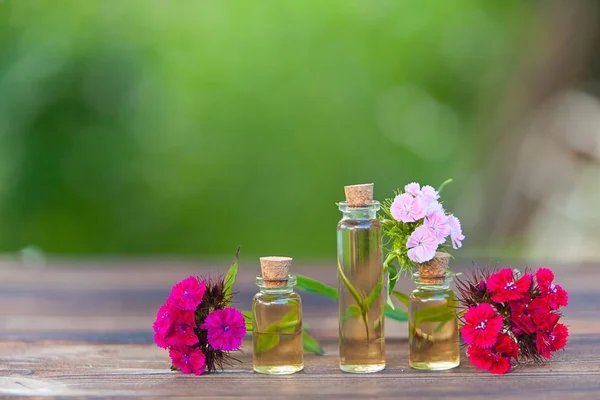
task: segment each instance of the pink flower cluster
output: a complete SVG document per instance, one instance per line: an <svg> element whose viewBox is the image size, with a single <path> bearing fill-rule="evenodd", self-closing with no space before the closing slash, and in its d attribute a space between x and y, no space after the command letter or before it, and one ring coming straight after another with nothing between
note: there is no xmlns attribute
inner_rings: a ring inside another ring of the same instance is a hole
<svg viewBox="0 0 600 400"><path fill-rule="evenodd" d="M154 339L157 346L168 349L173 366L179 369L184 373L194 373L199 376L206 371L206 355L208 351L230 351L239 349L246 331L244 316L237 310L233 308L214 309L206 315L201 306L204 296L208 294L206 282L191 276L173 286L172 290L165 304L160 307L153 325L155 333Z"/></svg>
<svg viewBox="0 0 600 400"><path fill-rule="evenodd" d="M529 273L516 277L511 269L505 268L491 275L477 284L470 283L459 285L463 298L462 302L469 306L464 316L465 323L461 329L462 337L469 346L467 352L469 359L476 367L489 371L494 374L503 374L511 369L512 360L520 356L524 359L538 360L543 358L550 359L551 353L566 347L568 330L565 325L558 323L560 317L559 308L568 304L568 294L561 286L553 283L554 275L549 268L539 268L534 275Z"/></svg>
<svg viewBox="0 0 600 400"><path fill-rule="evenodd" d="M395 197L390 207L390 213L395 220L406 223L413 223L417 226L407 240L408 257L415 262L422 263L433 259L439 245L444 244L449 236L454 249L460 248L465 237L462 233L460 221L453 214L446 214L439 200L440 195L434 188L428 185L421 187L419 183L414 182L405 186L405 192Z"/></svg>

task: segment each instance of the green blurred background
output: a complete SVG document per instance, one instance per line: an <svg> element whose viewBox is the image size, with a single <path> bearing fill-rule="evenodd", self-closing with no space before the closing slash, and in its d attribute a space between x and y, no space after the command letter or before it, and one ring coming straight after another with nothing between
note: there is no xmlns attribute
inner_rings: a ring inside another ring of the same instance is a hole
<svg viewBox="0 0 600 400"><path fill-rule="evenodd" d="M334 230L340 215L334 202L343 200L343 185L374 182L376 198L390 197L393 190L413 180L436 186L451 176L455 182L444 190L445 205L464 221L465 254L521 254L522 230L510 230L498 236L488 235L496 210L483 206L494 199L488 163L508 125L497 125L498 107L514 103L508 92L523 76L532 49L543 48L552 38L527 39L543 31L545 2L514 1L430 0L425 1L355 0L249 1L57 0L49 1L3 0L0 9L0 251L12 253L29 246L49 254L88 255L177 254L206 257L231 256L240 243L245 257L281 253L307 259L332 258L335 249Z"/></svg>

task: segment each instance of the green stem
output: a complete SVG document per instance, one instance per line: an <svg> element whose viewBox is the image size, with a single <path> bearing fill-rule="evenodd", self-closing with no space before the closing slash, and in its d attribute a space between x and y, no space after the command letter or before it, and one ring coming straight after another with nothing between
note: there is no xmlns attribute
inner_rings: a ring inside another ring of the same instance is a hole
<svg viewBox="0 0 600 400"><path fill-rule="evenodd" d="M367 315L368 309L366 313L362 298L360 295L350 282L345 275L341 266L341 264L338 259L338 271L343 281L350 292L354 298L361 311L362 318L365 324L367 340L370 340L369 328L368 326Z"/></svg>

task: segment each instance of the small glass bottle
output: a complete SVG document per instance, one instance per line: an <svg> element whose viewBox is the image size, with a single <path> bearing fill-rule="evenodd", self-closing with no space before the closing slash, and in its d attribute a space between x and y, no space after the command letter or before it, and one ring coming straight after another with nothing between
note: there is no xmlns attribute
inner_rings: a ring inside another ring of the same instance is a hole
<svg viewBox="0 0 600 400"><path fill-rule="evenodd" d="M266 374L279 375L291 374L302 370L304 366L303 362L302 319L302 303L299 294L293 291L296 284L296 277L288 272L293 258L285 257L260 257L262 276L256 277L256 283L260 290L253 298L253 368L255 372Z"/></svg>
<svg viewBox="0 0 600 400"><path fill-rule="evenodd" d="M459 337L458 323L456 313L458 304L456 295L450 287L450 283L453 275L447 271L449 254L438 252L433 260L427 263L419 264L419 272L413 273L413 279L418 287L409 295L409 364L412 368L427 370L444 370L456 367L460 364Z"/></svg>
<svg viewBox="0 0 600 400"><path fill-rule="evenodd" d="M382 229L376 214L380 207L379 203L373 200L373 184L345 186L346 200L338 205L344 216L337 226L337 253L339 298L338 303L339 329L340 345L339 344L340 367L342 371L356 373L369 373L383 370L385 365L384 315L385 297L385 284L382 260Z"/></svg>

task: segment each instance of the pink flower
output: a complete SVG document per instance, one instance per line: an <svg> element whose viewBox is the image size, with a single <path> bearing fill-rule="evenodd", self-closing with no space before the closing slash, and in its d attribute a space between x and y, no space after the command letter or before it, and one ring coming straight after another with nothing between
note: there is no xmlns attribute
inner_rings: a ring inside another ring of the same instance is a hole
<svg viewBox="0 0 600 400"><path fill-rule="evenodd" d="M210 345L216 350L220 350L229 351L238 349L241 346L243 337L246 333L246 329L244 317L241 312L234 308L226 308L222 310L215 310L207 316L201 328L208 331L207 339Z"/></svg>
<svg viewBox="0 0 600 400"><path fill-rule="evenodd" d="M198 348L192 348L185 346L177 346L179 347L174 347L169 350L169 355L171 358L173 366L180 369L185 374L193 373L197 375L201 375L205 371L206 367L205 361L206 361L204 353Z"/></svg>
<svg viewBox="0 0 600 400"><path fill-rule="evenodd" d="M487 303L482 303L477 306L469 308L464 317L465 323L461 329L462 336L466 343L481 348L489 348L494 345L503 325L503 319L491 305Z"/></svg>
<svg viewBox="0 0 600 400"><path fill-rule="evenodd" d="M445 215L444 209L443 208L441 204L437 201L430 201L425 208L425 215L428 216L433 215L431 214L441 213Z"/></svg>
<svg viewBox="0 0 600 400"><path fill-rule="evenodd" d="M405 189L405 192L411 194L411 195L416 197L421 195L420 183L413 182L408 184L407 184L404 189Z"/></svg>
<svg viewBox="0 0 600 400"><path fill-rule="evenodd" d="M518 281L514 282L513 271L509 268L505 268L491 275L488 279L487 284L489 291L494 294L490 297L493 301L502 303L521 299L529 295L529 291L532 281L532 274L524 274Z"/></svg>
<svg viewBox="0 0 600 400"><path fill-rule="evenodd" d="M554 274L549 268L539 268L536 272L536 280L540 289L542 296L547 300L549 305L552 309L556 310L562 306L568 306L568 294L560 285L552 283L554 279Z"/></svg>
<svg viewBox="0 0 600 400"><path fill-rule="evenodd" d="M561 349L565 347L567 343L568 334L568 328L562 324L557 324L551 332L538 331L536 337L536 347L539 354L548 359L550 359L550 353Z"/></svg>
<svg viewBox="0 0 600 400"><path fill-rule="evenodd" d="M174 285L174 286L168 299L168 303L172 304L182 310L195 310L201 302L205 292L206 286L204 281L199 282L197 278L193 276L191 276Z"/></svg>
<svg viewBox="0 0 600 400"><path fill-rule="evenodd" d="M417 196L420 200L424 209L425 215L429 215L439 211L443 211L441 204L436 200L440 197L437 191L432 187L427 185L423 186Z"/></svg>
<svg viewBox="0 0 600 400"><path fill-rule="evenodd" d="M165 341L168 345L173 347L185 345L191 346L199 342L198 338L193 329L196 328L195 315L195 311L189 311L177 310L178 314L175 319L171 328L165 337Z"/></svg>
<svg viewBox="0 0 600 400"><path fill-rule="evenodd" d="M454 215L450 214L447 218L448 218L448 225L450 229L450 234L454 250L455 249L459 249L462 245L462 240L466 239L462 233L461 224L459 220Z"/></svg>
<svg viewBox="0 0 600 400"><path fill-rule="evenodd" d="M405 193L395 197L394 201L390 207L390 211L392 215L397 221L407 222L414 222L424 217L425 215L425 211L419 199L414 197L407 193Z"/></svg>
<svg viewBox="0 0 600 400"><path fill-rule="evenodd" d="M429 185L424 185L421 190L422 198L428 202L435 201L439 199L440 197L439 193L431 186Z"/></svg>
<svg viewBox="0 0 600 400"><path fill-rule="evenodd" d="M424 221L424 225L429 229L434 236L439 244L445 243L446 239L450 232L450 228L448 224L448 219L443 212L437 212L426 217Z"/></svg>
<svg viewBox="0 0 600 400"><path fill-rule="evenodd" d="M468 357L472 364L481 369L486 370L493 374L503 374L507 372L511 369L511 358L516 358L518 355L518 347L514 340L510 338L507 334L500 333L492 348L484 349L474 346L470 346L467 351Z"/></svg>
<svg viewBox="0 0 600 400"><path fill-rule="evenodd" d="M428 261L434 258L438 246L438 242L431 232L426 226L423 225L417 228L416 228L409 238L406 245L408 250L408 255L411 260L420 263Z"/></svg>

